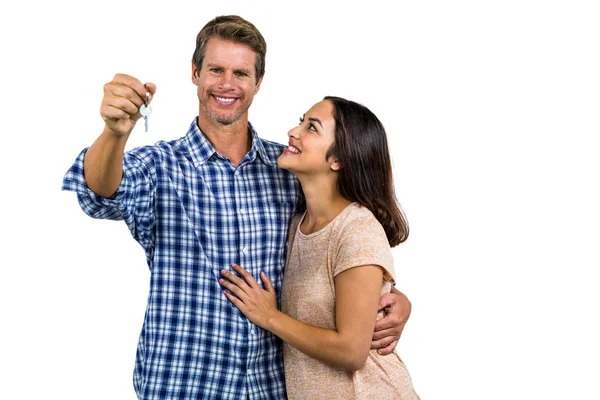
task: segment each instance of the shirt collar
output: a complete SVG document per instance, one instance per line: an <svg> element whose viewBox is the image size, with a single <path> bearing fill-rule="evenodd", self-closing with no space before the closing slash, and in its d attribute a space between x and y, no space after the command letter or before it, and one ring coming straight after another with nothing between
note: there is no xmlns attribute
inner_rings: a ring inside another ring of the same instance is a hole
<svg viewBox="0 0 600 400"><path fill-rule="evenodd" d="M197 124L197 120L195 117L188 129L188 131L184 139L185 143L194 166L198 168L214 156L221 157L199 128ZM264 146L263 141L259 138L257 133L248 121L248 131L252 138L252 144L251 148L242 161L240 165L252 162L258 157L263 163L269 166L274 166L273 160L269 156Z"/></svg>
<svg viewBox="0 0 600 400"><path fill-rule="evenodd" d="M264 142L259 138L257 133L248 121L248 130L252 137L252 146L249 152L245 157L250 157L250 161L254 161L254 160L258 154L260 160L266 165L271 167L275 165L273 160L269 156L264 146Z"/></svg>

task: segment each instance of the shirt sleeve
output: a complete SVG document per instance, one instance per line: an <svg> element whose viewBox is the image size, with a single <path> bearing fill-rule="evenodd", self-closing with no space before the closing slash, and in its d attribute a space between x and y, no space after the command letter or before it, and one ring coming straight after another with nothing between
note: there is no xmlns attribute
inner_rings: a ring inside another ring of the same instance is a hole
<svg viewBox="0 0 600 400"><path fill-rule="evenodd" d="M63 178L62 190L75 192L80 206L85 213L92 218L113 220L124 220L135 240L139 242L146 251L147 257L151 258L154 248L156 172L152 158L146 151L125 152L123 164L123 178L115 194L108 199L98 195L88 188L84 177L83 162L87 147L78 156Z"/></svg>
<svg viewBox="0 0 600 400"><path fill-rule="evenodd" d="M376 265L382 267L384 271L384 282L395 283L393 260L391 249L383 228L372 214L364 214L359 216L352 216L343 221L336 233L337 238L331 243L337 243L336 248L332 253L333 255L332 264L334 277L342 272L351 268L369 265Z"/></svg>

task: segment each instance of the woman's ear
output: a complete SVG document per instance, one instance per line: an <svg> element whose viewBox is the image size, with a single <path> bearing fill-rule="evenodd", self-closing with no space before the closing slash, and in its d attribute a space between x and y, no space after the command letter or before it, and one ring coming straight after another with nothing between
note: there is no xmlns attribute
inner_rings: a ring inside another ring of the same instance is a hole
<svg viewBox="0 0 600 400"><path fill-rule="evenodd" d="M334 158L332 164L331 162L330 168L335 171L339 171L342 167L341 164L338 159Z"/></svg>

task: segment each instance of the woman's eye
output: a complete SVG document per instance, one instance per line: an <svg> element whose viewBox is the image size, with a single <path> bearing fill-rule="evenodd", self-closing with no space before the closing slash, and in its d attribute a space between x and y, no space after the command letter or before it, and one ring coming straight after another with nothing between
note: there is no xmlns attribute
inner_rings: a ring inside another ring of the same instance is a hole
<svg viewBox="0 0 600 400"><path fill-rule="evenodd" d="M299 125L300 125L304 122L304 118L302 117L300 117L299 120Z"/></svg>

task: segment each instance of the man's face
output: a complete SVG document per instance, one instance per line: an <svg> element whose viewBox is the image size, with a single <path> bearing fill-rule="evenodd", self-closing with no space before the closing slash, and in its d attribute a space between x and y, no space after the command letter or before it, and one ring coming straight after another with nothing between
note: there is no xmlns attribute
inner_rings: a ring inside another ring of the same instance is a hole
<svg viewBox="0 0 600 400"><path fill-rule="evenodd" d="M234 123L245 115L247 121L247 113L255 95L259 90L262 78L257 82L255 69L256 53L247 46L213 37L207 43L203 62L199 71L192 61L193 82L198 87L197 91L200 104L200 119L207 118L221 124L228 125Z"/></svg>

